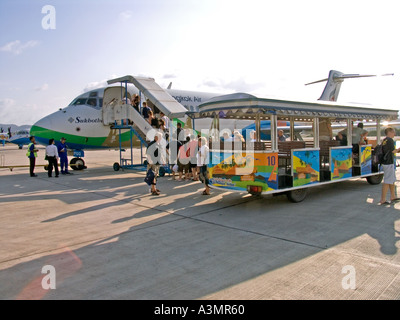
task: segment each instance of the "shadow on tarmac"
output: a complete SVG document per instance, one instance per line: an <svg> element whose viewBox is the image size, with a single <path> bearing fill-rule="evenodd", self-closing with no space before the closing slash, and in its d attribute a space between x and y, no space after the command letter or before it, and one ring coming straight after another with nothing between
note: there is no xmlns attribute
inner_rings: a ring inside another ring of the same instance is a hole
<svg viewBox="0 0 400 320"><path fill-rule="evenodd" d="M86 226L71 233L41 252L26 252L23 259L37 253L40 257L18 263L18 255L11 259L17 261L12 266L0 271L1 299L151 299L198 299L299 261L367 234L379 244L379 251L372 254L389 261L396 258L399 236L394 224L400 217L397 204L379 208L376 204L379 198L380 186L371 186L360 180L313 188L305 201L297 204L289 203L285 197L263 196L259 197L213 190L211 196L200 195L203 188L199 182L173 182L169 177L160 178L158 185L163 194L158 197L149 195L147 185L143 182L144 174L116 173L94 169L87 173L79 172L74 175L51 180L41 174L32 188L24 186L25 175L13 175L14 184L0 188L0 202L7 203L23 201L29 205L38 201L62 203L63 207L60 214L52 212L38 222L50 229L72 219L81 219ZM41 285L43 277L41 271L44 265L53 265L57 273L57 290L44 290ZM106 237L99 229L105 226L85 217L94 214L109 214L107 225L113 227L128 226ZM32 232L31 243L47 235ZM369 254L370 248L351 248L361 254ZM97 236L90 237L91 232L98 232ZM68 226L75 228L75 223Z"/></svg>

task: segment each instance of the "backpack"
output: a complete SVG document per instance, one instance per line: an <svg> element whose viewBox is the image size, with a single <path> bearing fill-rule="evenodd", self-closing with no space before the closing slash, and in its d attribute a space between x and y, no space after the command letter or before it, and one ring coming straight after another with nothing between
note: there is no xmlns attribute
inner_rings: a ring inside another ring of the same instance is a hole
<svg viewBox="0 0 400 320"><path fill-rule="evenodd" d="M149 169L147 172L146 176L144 180L149 186L153 184L155 176L155 175L152 169Z"/></svg>
<svg viewBox="0 0 400 320"><path fill-rule="evenodd" d="M372 162L375 164L381 164L383 161L384 154L383 153L383 148L382 144L383 143L379 144L375 147L373 156L372 157Z"/></svg>
<svg viewBox="0 0 400 320"><path fill-rule="evenodd" d="M374 152L372 160L374 164L382 164L386 157L383 151L383 143L379 144L374 148Z"/></svg>

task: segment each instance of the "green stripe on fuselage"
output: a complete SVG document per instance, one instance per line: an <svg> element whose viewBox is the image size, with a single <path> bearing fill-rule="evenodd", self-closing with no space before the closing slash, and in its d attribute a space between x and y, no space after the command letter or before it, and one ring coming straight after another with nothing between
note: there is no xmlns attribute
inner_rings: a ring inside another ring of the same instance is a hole
<svg viewBox="0 0 400 320"><path fill-rule="evenodd" d="M67 144L74 144L89 148L96 148L119 147L119 139L118 130L115 130L116 138L112 143L108 142L106 146L105 143L108 137L87 137L76 135L69 134L48 129L36 126L32 126L30 133L32 135L38 137L42 139L49 139L53 138L57 141L63 137L67 139ZM124 147L130 145L130 131L121 132L121 141Z"/></svg>

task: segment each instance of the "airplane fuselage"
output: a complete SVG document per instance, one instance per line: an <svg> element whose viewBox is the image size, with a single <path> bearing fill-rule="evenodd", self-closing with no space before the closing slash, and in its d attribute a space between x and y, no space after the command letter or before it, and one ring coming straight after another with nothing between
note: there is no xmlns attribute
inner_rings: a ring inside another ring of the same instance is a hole
<svg viewBox="0 0 400 320"><path fill-rule="evenodd" d="M32 126L30 134L36 137L36 141L41 144L47 145L49 140L53 138L57 141L63 137L67 139L67 145L69 149L97 149L118 148L121 138L121 147L130 147L130 130L121 130L121 137L119 129L112 129L110 125L104 125L102 111L104 88L103 88L84 93L76 98L65 108L59 110L41 119ZM190 111L196 111L197 106L202 103L218 94L177 90L170 90L167 92ZM133 146L140 146L140 140L134 135L133 142ZM130 87L129 91L131 95L139 92L134 88ZM186 119L179 119L185 123ZM206 125L208 126L209 120ZM195 129L201 129L200 127Z"/></svg>
<svg viewBox="0 0 400 320"><path fill-rule="evenodd" d="M24 131L20 131L14 134L9 138L8 142L18 145L21 149L23 145L27 145L30 143L29 136L29 131L27 130L22 130Z"/></svg>

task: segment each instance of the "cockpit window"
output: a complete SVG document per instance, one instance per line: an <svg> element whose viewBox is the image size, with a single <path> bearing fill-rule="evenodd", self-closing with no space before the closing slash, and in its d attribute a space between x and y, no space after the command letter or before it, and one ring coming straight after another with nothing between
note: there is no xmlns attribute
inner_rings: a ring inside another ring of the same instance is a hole
<svg viewBox="0 0 400 320"><path fill-rule="evenodd" d="M71 104L74 105L82 105L86 104L87 98L78 98Z"/></svg>
<svg viewBox="0 0 400 320"><path fill-rule="evenodd" d="M86 103L87 105L95 107L97 106L97 99L95 98L89 98Z"/></svg>
<svg viewBox="0 0 400 320"><path fill-rule="evenodd" d="M91 92L89 96L91 99L93 97L97 97L97 91L95 92Z"/></svg>
<svg viewBox="0 0 400 320"><path fill-rule="evenodd" d="M70 106L85 105L92 107L97 109L98 107L98 103L97 98L91 97L93 98L77 98L70 103ZM102 104L102 99L100 99L100 103Z"/></svg>

